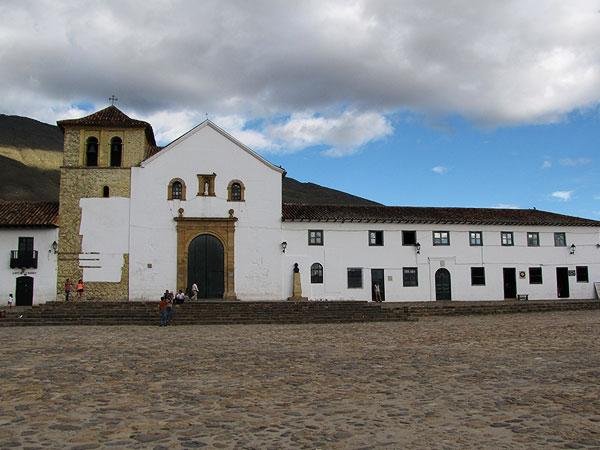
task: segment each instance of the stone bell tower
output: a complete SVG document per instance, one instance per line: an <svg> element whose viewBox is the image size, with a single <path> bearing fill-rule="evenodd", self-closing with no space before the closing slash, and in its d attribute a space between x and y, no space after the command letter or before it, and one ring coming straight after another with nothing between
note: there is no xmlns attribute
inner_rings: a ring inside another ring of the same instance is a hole
<svg viewBox="0 0 600 450"><path fill-rule="evenodd" d="M91 267L102 270L102 251L83 251L82 246L82 199L109 199L114 198L129 199L131 188L131 167L139 164L157 149L152 128L148 123L130 118L113 105L83 118L64 120L56 122L64 134L64 155L61 170L60 184L58 273L57 286L58 298L63 298L64 281L69 277L74 284L82 277L85 284L85 295L87 300L127 300L129 296L129 256L128 249L122 253L121 275L105 281L99 275L92 281L86 280L85 271ZM110 218L111 210L108 206L105 215Z"/></svg>

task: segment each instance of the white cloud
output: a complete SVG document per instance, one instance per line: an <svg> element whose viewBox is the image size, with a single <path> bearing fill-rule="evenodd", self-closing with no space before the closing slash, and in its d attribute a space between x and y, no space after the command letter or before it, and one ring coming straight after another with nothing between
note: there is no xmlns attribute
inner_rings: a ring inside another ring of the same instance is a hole
<svg viewBox="0 0 600 450"><path fill-rule="evenodd" d="M324 154L333 157L339 157L356 153L363 146L369 142L383 138L392 133L393 129L388 120L383 115L371 112L346 111L337 115L321 116L314 113L302 113L294 114L286 119L264 125L261 130L248 128L248 120L240 116L221 116L214 119L215 123L223 128L250 147L255 149L273 153L293 153L308 147L319 146L325 146Z"/></svg>
<svg viewBox="0 0 600 450"><path fill-rule="evenodd" d="M447 173L449 169L446 167L440 165L433 167L431 170L435 173L441 175L443 175Z"/></svg>
<svg viewBox="0 0 600 450"><path fill-rule="evenodd" d="M600 101L600 33L597 0L548 0L542 4L533 0L513 0L502 2L478 2L459 0L454 2L380 1L307 0L300 2L206 0L202 2L127 0L116 2L66 2L6 0L0 3L2 51L0 55L0 92L4 113L26 115L52 123L73 105L84 101L103 108L112 92L120 98L119 106L158 120L162 112L182 117L182 122L168 124L152 121L166 140L182 131L182 123L196 122L207 111L216 117L239 114L249 119L262 120L271 126L276 118L293 117L271 132L273 137L298 148L321 142L330 146L329 155L347 154L388 131L343 131L341 125L330 125L328 111L354 111L354 115L373 114L382 117L399 110L409 110L435 117L456 113L481 124L502 125L554 122L573 110L596 106ZM299 118L303 111L310 111L309 118Z"/></svg>
<svg viewBox="0 0 600 450"><path fill-rule="evenodd" d="M505 209L519 209L519 206L514 204L502 203L500 203L493 206L492 207L492 208Z"/></svg>
<svg viewBox="0 0 600 450"><path fill-rule="evenodd" d="M572 191L556 191L551 194L552 197L557 199L561 201L569 201L572 199L572 195L574 191L570 190Z"/></svg>
<svg viewBox="0 0 600 450"><path fill-rule="evenodd" d="M552 162L548 160L544 160L541 167L543 169L547 169L552 167Z"/></svg>
<svg viewBox="0 0 600 450"><path fill-rule="evenodd" d="M573 167L585 165L589 164L593 161L592 160L588 158L578 157L580 158L564 158L559 160L559 162L562 166Z"/></svg>

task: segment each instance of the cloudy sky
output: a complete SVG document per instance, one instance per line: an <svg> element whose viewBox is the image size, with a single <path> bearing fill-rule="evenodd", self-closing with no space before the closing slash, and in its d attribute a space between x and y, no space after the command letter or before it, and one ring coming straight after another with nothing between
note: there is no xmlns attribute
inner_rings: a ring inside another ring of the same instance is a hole
<svg viewBox="0 0 600 450"><path fill-rule="evenodd" d="M244 1L85 1L3 0L0 4L0 77L1 113L23 115L54 124L57 119L77 117L107 106L111 93L119 98L117 106L130 115L151 122L159 142L165 144L208 117L273 162L286 168L290 176L344 190L388 204L409 205L531 207L600 218L600 0L432 1Z"/></svg>

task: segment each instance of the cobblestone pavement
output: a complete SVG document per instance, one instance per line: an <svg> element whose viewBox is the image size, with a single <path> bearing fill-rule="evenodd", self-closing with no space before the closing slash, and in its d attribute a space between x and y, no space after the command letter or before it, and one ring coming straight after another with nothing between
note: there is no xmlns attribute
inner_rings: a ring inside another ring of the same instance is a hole
<svg viewBox="0 0 600 450"><path fill-rule="evenodd" d="M0 367L0 448L148 448L153 449L202 448L600 448L600 311L533 314L427 318L415 323L361 323L357 324L146 327L32 327L0 329L2 360Z"/></svg>

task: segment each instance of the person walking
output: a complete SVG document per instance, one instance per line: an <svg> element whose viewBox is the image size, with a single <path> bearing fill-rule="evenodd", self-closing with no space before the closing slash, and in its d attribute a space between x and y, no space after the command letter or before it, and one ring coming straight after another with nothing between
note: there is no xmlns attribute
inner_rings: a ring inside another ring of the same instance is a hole
<svg viewBox="0 0 600 450"><path fill-rule="evenodd" d="M197 285L198 284L194 283L192 285L191 291L192 289L192 295L191 300L197 300L198 298L198 294L199 290Z"/></svg>
<svg viewBox="0 0 600 450"><path fill-rule="evenodd" d="M68 302L70 299L70 295L73 289L73 285L69 278L67 278L67 279L64 286L65 297L65 301Z"/></svg>
<svg viewBox="0 0 600 450"><path fill-rule="evenodd" d="M77 299L81 301L82 299L83 301L84 287L84 283L82 279L79 279L79 280L76 286L77 295Z"/></svg>

